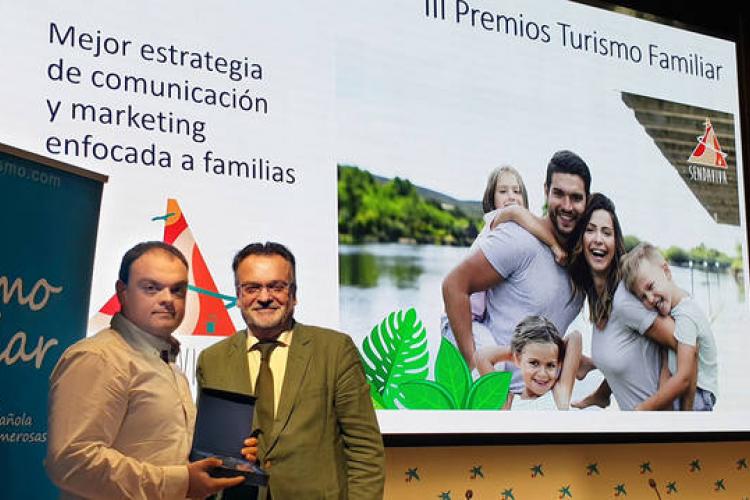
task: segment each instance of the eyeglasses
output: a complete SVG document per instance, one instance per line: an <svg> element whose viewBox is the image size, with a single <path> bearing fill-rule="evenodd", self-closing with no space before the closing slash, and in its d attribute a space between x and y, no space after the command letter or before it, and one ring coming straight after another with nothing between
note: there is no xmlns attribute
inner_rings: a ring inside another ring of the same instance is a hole
<svg viewBox="0 0 750 500"><path fill-rule="evenodd" d="M294 285L295 284L282 281L271 281L270 283L264 284L252 282L237 284L237 293L249 297L254 297L260 294L265 289L270 294L274 296L282 296L288 294Z"/></svg>

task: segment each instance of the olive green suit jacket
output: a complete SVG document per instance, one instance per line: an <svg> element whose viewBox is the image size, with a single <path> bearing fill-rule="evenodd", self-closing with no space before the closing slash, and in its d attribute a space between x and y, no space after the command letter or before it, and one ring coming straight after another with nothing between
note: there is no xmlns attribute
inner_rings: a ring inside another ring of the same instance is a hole
<svg viewBox="0 0 750 500"><path fill-rule="evenodd" d="M282 389L273 428L259 437L259 462L269 474L269 488L273 500L296 499L382 499L384 482L384 450L367 383L356 347L349 336L336 331L295 323ZM242 330L204 350L199 357L197 372L199 386L253 395L247 359L246 331ZM261 487L258 498L266 498L266 489Z"/></svg>

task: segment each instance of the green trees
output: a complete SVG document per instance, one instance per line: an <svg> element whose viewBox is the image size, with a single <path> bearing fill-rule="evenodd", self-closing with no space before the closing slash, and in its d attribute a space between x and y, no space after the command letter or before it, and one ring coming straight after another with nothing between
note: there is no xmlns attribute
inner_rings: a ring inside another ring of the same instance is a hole
<svg viewBox="0 0 750 500"><path fill-rule="evenodd" d="M729 267L732 261L732 258L721 252L715 249L706 247L702 242L700 245L687 251L679 247L671 246L662 252L666 260L673 264L684 266L688 266L691 260L694 266L703 266L704 261L708 266L725 268Z"/></svg>
<svg viewBox="0 0 750 500"><path fill-rule="evenodd" d="M630 235L624 235L623 237L623 241L626 253L627 252L631 250L640 243L640 241L636 236Z"/></svg>
<svg viewBox="0 0 750 500"><path fill-rule="evenodd" d="M451 205L428 196L422 196L415 186L407 179L396 178L389 180L377 178L370 173L354 166L338 165L338 228L340 243L389 242L468 246L473 242L482 226L481 218L467 214L461 207ZM742 263L740 250L734 258L702 244L689 250L673 246L662 251L666 259L674 265L687 266L692 261L694 266L703 266L704 261L709 266L725 269L731 267L733 271L741 273ZM636 235L624 235L625 250L629 251L641 241Z"/></svg>
<svg viewBox="0 0 750 500"><path fill-rule="evenodd" d="M683 266L688 265L688 263L691 259L689 252L679 247L675 246L671 246L662 252L665 258L668 262Z"/></svg>
<svg viewBox="0 0 750 500"><path fill-rule="evenodd" d="M715 265L717 264L722 267L726 267L730 265L732 259L726 255L713 248L707 248L702 242L700 245L690 250L689 257L693 262L701 263L705 262L709 265Z"/></svg>
<svg viewBox="0 0 750 500"><path fill-rule="evenodd" d="M347 243L372 242L403 242L460 245L469 245L478 233L481 221L467 216L458 208L446 206L437 201L422 197L412 183L406 179L395 178L385 182L376 180L373 175L356 167L338 165L338 229L341 241Z"/></svg>
<svg viewBox="0 0 750 500"><path fill-rule="evenodd" d="M733 272L741 274L743 268L742 249L741 244L738 243L736 246L736 256L732 260L730 266Z"/></svg>

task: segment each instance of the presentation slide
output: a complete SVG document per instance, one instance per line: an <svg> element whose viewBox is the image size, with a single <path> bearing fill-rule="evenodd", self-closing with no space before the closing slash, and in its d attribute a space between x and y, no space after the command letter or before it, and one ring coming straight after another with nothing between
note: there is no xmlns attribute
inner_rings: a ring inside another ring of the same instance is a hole
<svg viewBox="0 0 750 500"><path fill-rule="evenodd" d="M0 142L110 176L103 193L90 304L88 335L106 326L119 307L113 291L122 254L137 241L163 240L179 247L191 262L187 317L177 333L182 345L179 361L192 383L199 351L245 327L236 300L231 264L234 253L250 242L271 240L286 244L297 256L298 303L295 315L300 322L336 328L350 334L359 348L383 433L532 433L750 431L750 399L743 375L750 344L745 325L750 309L736 48L733 42L573 2L504 0L256 1L85 2L44 0L31 3L5 3L0 10L6 72L0 82ZM628 251L640 242L651 242L665 258L660 284L682 290L652 312L624 287L595 303L608 312L595 320L585 290L572 294L572 282L591 281L620 243ZM650 371L667 382L680 363L646 336L653 323L677 324L678 345L694 345L695 407L714 411L629 412L656 392ZM547 180L547 166L557 151L571 151L589 166L591 193L601 193L614 203L619 230L600 209L583 225L586 196L561 205L576 187ZM568 347L536 341L531 347L553 349L545 379L531 373L529 344L515 353L508 344L519 321L530 315L549 317ZM460 314L443 299L456 290L454 278L479 261L486 267L467 281L488 284L460 306L472 317L471 356L459 349L452 331ZM529 210L496 210L500 182L490 185L489 208L483 200L490 175L504 165L513 169L497 177L524 189L517 203ZM567 409L560 413L506 411L529 401L539 409ZM612 395L605 401L592 397L606 379ZM589 244L594 232L603 231L604 251ZM539 221L555 241L527 226ZM54 362L61 353L52 348L46 358Z"/></svg>

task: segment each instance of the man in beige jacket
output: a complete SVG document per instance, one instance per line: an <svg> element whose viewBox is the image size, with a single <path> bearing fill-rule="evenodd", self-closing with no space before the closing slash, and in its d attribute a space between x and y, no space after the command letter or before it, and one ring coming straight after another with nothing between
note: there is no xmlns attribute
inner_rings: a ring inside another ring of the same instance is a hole
<svg viewBox="0 0 750 500"><path fill-rule="evenodd" d="M65 351L51 375L49 398L49 437L46 466L50 478L62 491L62 498L117 499L166 499L201 498L242 482L242 478L214 479L207 472L221 463L218 459L208 459L188 464L195 419L195 409L185 376L173 363L179 344L171 335L184 318L188 278L188 263L176 247L160 242L147 242L136 245L123 256L116 291L122 310L112 318L111 327L75 344Z"/></svg>

